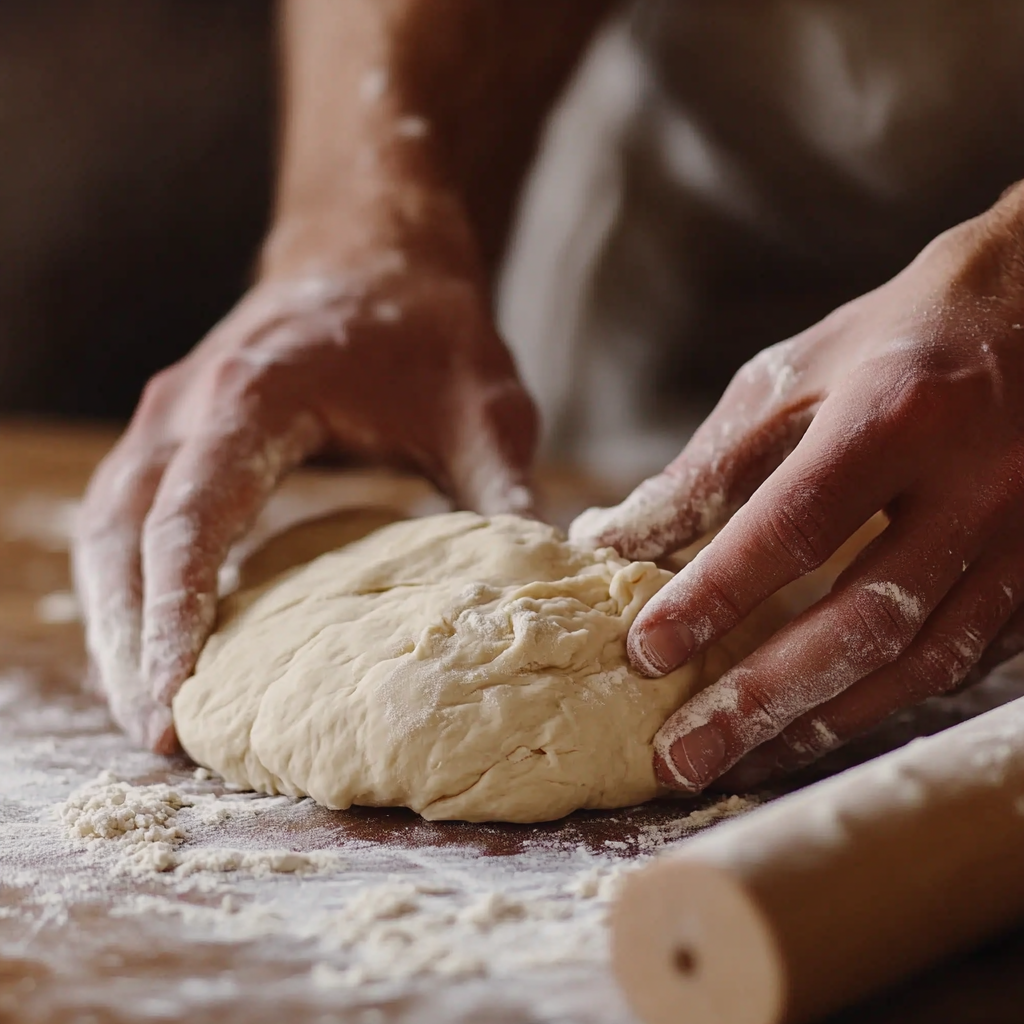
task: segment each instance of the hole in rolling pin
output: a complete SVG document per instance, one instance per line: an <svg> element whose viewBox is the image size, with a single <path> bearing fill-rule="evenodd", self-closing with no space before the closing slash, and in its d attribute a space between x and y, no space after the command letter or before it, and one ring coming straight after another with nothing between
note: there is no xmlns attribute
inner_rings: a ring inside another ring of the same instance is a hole
<svg viewBox="0 0 1024 1024"><path fill-rule="evenodd" d="M698 966L698 959L694 951L690 948L686 946L679 946L674 950L673 957L673 963L677 972L684 975L691 975L697 972Z"/></svg>

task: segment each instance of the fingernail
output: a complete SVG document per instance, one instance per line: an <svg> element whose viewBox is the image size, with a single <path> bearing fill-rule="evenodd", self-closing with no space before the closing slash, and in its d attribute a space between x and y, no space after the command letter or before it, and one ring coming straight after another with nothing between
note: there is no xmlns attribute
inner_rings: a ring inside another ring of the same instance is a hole
<svg viewBox="0 0 1024 1024"><path fill-rule="evenodd" d="M690 658L694 645L692 631L682 623L671 621L664 621L641 633L638 638L637 653L641 663L639 667L652 676L664 675L686 663Z"/></svg>
<svg viewBox="0 0 1024 1024"><path fill-rule="evenodd" d="M725 760L726 746L724 738L715 726L705 723L673 742L668 752L675 769L668 765L663 766L670 774L670 778L662 778L667 784L679 789L688 782L693 791L702 790L716 777Z"/></svg>

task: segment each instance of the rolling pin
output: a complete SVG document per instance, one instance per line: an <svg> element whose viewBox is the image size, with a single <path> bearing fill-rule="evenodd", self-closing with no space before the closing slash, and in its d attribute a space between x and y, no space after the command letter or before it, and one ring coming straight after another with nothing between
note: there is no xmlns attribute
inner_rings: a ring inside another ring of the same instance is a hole
<svg viewBox="0 0 1024 1024"><path fill-rule="evenodd" d="M1024 697L929 739L924 739L697 836L679 852L629 876L611 913L613 968L634 1010L647 1024L805 1024L851 1004L955 952L963 950L1024 918Z"/></svg>

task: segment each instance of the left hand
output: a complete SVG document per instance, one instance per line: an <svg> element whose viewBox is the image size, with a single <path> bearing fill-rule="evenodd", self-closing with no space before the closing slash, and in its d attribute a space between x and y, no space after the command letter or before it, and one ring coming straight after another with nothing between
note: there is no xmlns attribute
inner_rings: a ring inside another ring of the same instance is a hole
<svg viewBox="0 0 1024 1024"><path fill-rule="evenodd" d="M170 705L191 670L215 622L219 571L232 544L244 536L283 475L312 454L337 455L415 470L430 479L459 506L483 512L528 511L532 501L528 478L536 426L533 406L491 321L485 293L477 280L406 257L388 269L387 253L354 269L329 275L265 277L187 357L152 379L124 436L96 472L85 497L74 549L75 575L87 625L87 643L97 679L119 724L138 742L164 754L177 748Z"/></svg>
<svg viewBox="0 0 1024 1024"><path fill-rule="evenodd" d="M681 548L732 517L713 541L648 604L631 629L627 649L638 671L657 677L677 668L733 628L773 592L824 563L869 517L884 509L891 523L840 576L830 593L671 717L656 737L656 768L665 785L696 793L729 771L724 783L746 787L808 763L902 708L960 687L1024 648L1024 187L1018 186L989 212L938 237L903 273L790 340L764 351L738 373L719 404L679 457L613 510L585 513L572 528L574 540L614 547L627 557L650 560Z"/></svg>

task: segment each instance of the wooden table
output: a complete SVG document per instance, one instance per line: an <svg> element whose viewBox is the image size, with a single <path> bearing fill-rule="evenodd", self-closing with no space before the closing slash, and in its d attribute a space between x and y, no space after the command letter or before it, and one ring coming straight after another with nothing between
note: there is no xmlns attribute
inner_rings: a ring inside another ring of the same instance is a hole
<svg viewBox="0 0 1024 1024"><path fill-rule="evenodd" d="M710 815L686 816L709 803L654 805L611 814L579 814L559 823L534 827L430 824L402 811L327 812L304 801L251 802L256 810L192 828L189 845L343 851L347 866L335 875L124 875L113 844L76 845L69 840L54 811L69 794L107 769L135 786L166 782L212 807L238 808L245 799L210 780L194 779L192 765L135 751L113 728L100 702L80 692L85 660L65 563L68 529L87 474L111 441L107 432L8 425L0 431L0 1021L93 1024L148 1021L231 1022L450 1022L630 1024L601 953L601 909L581 898L560 895L590 870L604 871L695 827ZM437 891L423 899L456 903L486 885L539 893L569 914L565 921L519 922L480 928L481 949L506 929L512 953L532 953L531 963L445 975L429 971L393 984L354 984L343 968L352 951L332 947L323 922L344 918L354 894L394 878L427 879ZM1013 1022L1024 1020L1024 931L840 1018L843 1024ZM265 533L295 518L344 503L413 506L432 500L422 485L375 476L344 477L320 472L295 477L275 506ZM1006 672L975 695L904 717L820 771L829 771L905 740L918 731L932 731L1020 692L1021 678ZM583 481L550 473L546 487L555 516L567 518L593 496ZM588 949L564 962L544 936L579 939Z"/></svg>

